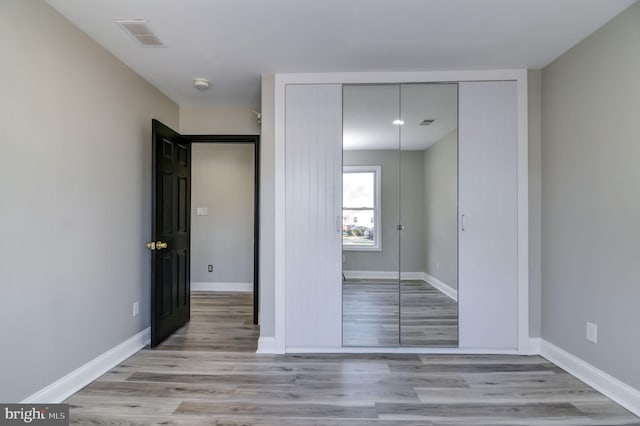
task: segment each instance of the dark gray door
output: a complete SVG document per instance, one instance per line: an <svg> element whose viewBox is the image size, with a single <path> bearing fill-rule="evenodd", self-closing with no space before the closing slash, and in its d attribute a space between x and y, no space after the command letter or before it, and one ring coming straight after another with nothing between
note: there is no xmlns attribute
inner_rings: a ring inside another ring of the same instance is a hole
<svg viewBox="0 0 640 426"><path fill-rule="evenodd" d="M152 251L151 332L151 347L155 347L190 319L190 211L191 145L189 141L157 120L152 121L153 164L152 241L148 246Z"/></svg>

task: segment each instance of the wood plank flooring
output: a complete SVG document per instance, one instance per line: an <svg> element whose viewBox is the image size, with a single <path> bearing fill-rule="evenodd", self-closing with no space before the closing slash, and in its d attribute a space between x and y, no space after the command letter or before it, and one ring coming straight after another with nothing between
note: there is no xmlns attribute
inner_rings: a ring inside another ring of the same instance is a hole
<svg viewBox="0 0 640 426"><path fill-rule="evenodd" d="M439 355L329 354L307 355L260 355L254 353L258 331L251 323L251 295L239 293L201 293L193 293L192 322L158 348L142 350L68 399L72 425L297 425L357 426L462 425L640 425L640 420L613 402L542 358L537 356Z"/></svg>
<svg viewBox="0 0 640 426"><path fill-rule="evenodd" d="M394 280L372 280L348 279L343 282L343 346L388 347L407 346L458 347L458 308L457 303L428 283L418 280L403 280L400 285Z"/></svg>

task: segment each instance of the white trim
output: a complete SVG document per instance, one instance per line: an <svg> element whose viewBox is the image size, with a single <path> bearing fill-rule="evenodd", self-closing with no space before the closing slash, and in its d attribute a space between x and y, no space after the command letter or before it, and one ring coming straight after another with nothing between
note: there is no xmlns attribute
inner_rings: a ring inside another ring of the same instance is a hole
<svg viewBox="0 0 640 426"><path fill-rule="evenodd" d="M322 353L323 354L335 353L340 354L359 354L364 353L387 354L478 354L513 355L517 355L517 351L513 349L477 348L438 348L416 347L286 347L286 354Z"/></svg>
<svg viewBox="0 0 640 426"><path fill-rule="evenodd" d="M545 358L568 372L622 406L636 415L640 417L640 391L628 385L570 353L560 348L545 340L541 340L541 349L540 354Z"/></svg>
<svg viewBox="0 0 640 426"><path fill-rule="evenodd" d="M37 392L26 398L20 403L60 403L117 365L150 343L150 328L147 328L128 339L56 381Z"/></svg>
<svg viewBox="0 0 640 426"><path fill-rule="evenodd" d="M399 275L397 271L359 271L351 270L353 271L343 270L344 278L351 279L390 279L388 280L398 279Z"/></svg>
<svg viewBox="0 0 640 426"><path fill-rule="evenodd" d="M345 244L343 239L342 249L345 251L382 251L381 213L382 209L381 205L382 171L382 165L354 165L356 166L343 165L343 187L344 185L344 173L374 173L374 203L373 208L375 221L374 226L374 233L375 237L373 246L362 246L351 244ZM342 204L341 212L341 216L344 217L345 206ZM347 211L350 207L346 207Z"/></svg>
<svg viewBox="0 0 640 426"><path fill-rule="evenodd" d="M285 278L286 252L285 233L286 225L285 182L285 87L290 84L312 84L335 83L339 84L358 83L451 82L515 80L517 84L518 98L517 124L518 166L518 254L518 348L529 347L529 329L528 236L528 148L527 69L501 69L499 70L467 70L449 71L348 73L274 74L275 166L275 207L275 234L274 255L276 260L274 278L275 276L275 345L280 351L284 351L286 346L285 325L286 288Z"/></svg>
<svg viewBox="0 0 640 426"><path fill-rule="evenodd" d="M285 170L286 166L285 126L286 110L285 100L286 96L286 81L282 75L274 74L274 81L274 203L274 313L274 324L275 352L284 353L285 349L285 317L286 303L285 299L286 289L285 277L286 263L286 174Z"/></svg>
<svg viewBox="0 0 640 426"><path fill-rule="evenodd" d="M258 341L258 345L256 353L261 354L273 354L277 353L275 350L275 337L259 337Z"/></svg>
<svg viewBox="0 0 640 426"><path fill-rule="evenodd" d="M240 292L253 292L253 283L249 282L191 282L191 291L217 291Z"/></svg>
<svg viewBox="0 0 640 426"><path fill-rule="evenodd" d="M453 300L457 302L457 290L449 285L424 272L402 272L400 276L402 280L421 280L427 282ZM343 270L346 279L385 279L389 280L398 279L398 271L353 271Z"/></svg>
<svg viewBox="0 0 640 426"><path fill-rule="evenodd" d="M457 302L458 298L458 290L425 272L421 279L427 282L453 300Z"/></svg>
<svg viewBox="0 0 640 426"><path fill-rule="evenodd" d="M519 348L519 349L518 353L524 355L540 355L541 351L541 343L542 339L539 337L530 337L529 339L529 343L527 348Z"/></svg>
<svg viewBox="0 0 640 426"><path fill-rule="evenodd" d="M519 349L528 347L529 341L529 224L528 149L528 75L527 70L518 70L517 75L517 193L518 202L517 211L517 312L518 317L517 332L518 340L517 344Z"/></svg>

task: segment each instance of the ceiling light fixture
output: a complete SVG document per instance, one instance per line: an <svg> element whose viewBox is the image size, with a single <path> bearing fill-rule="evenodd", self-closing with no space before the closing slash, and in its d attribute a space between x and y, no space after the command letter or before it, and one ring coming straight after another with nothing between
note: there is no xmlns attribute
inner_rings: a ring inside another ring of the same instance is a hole
<svg viewBox="0 0 640 426"><path fill-rule="evenodd" d="M394 120L393 123L395 125L403 125L405 122L403 120L397 119L398 120Z"/></svg>
<svg viewBox="0 0 640 426"><path fill-rule="evenodd" d="M193 81L193 86L197 89L203 91L208 90L209 86L209 82L207 79L203 78L195 78Z"/></svg>

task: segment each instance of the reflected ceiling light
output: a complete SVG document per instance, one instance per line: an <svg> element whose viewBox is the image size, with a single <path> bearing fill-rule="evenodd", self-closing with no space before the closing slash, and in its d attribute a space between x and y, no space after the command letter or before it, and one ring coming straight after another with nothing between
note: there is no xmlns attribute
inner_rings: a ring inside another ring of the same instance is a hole
<svg viewBox="0 0 640 426"><path fill-rule="evenodd" d="M403 125L405 122L403 120L397 119L398 120L394 120L393 123L395 125Z"/></svg>

